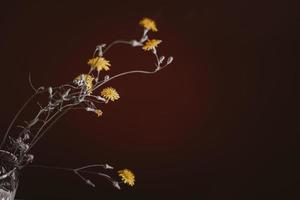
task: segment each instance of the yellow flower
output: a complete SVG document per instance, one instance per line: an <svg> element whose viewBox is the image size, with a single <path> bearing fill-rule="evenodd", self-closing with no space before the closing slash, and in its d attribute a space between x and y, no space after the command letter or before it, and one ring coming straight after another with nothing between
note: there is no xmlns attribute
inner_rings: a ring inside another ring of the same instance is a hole
<svg viewBox="0 0 300 200"><path fill-rule="evenodd" d="M118 93L115 89L111 87L108 87L104 89L101 92L101 96L108 100L114 101L119 99L120 97Z"/></svg>
<svg viewBox="0 0 300 200"><path fill-rule="evenodd" d="M86 89L89 94L92 92L93 84L94 77L90 76L92 75L86 74L82 74L78 76L73 80L79 82L79 81L83 81L84 86L85 84Z"/></svg>
<svg viewBox="0 0 300 200"><path fill-rule="evenodd" d="M88 64L89 65L90 65L92 69L96 69L98 72L102 70L108 71L109 70L109 66L111 66L111 63L110 65L109 61L102 57L94 57L96 58L89 59Z"/></svg>
<svg viewBox="0 0 300 200"><path fill-rule="evenodd" d="M119 170L118 173L124 183L129 185L132 186L135 184L135 176L130 170L126 169L122 170Z"/></svg>
<svg viewBox="0 0 300 200"><path fill-rule="evenodd" d="M148 40L144 46L143 47L144 50L148 51L153 49L157 47L157 45L161 43L163 41L159 40L153 39L152 40Z"/></svg>
<svg viewBox="0 0 300 200"><path fill-rule="evenodd" d="M143 18L139 23L141 25L145 28L154 31L152 32L157 32L158 30L156 26L155 20L154 22L152 19L147 18Z"/></svg>
<svg viewBox="0 0 300 200"><path fill-rule="evenodd" d="M103 113L100 109L96 109L94 112L96 113L98 117L102 116Z"/></svg>

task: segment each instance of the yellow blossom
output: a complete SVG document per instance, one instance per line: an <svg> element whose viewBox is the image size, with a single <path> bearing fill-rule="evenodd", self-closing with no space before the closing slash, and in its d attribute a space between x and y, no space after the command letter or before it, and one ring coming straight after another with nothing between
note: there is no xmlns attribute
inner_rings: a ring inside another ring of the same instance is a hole
<svg viewBox="0 0 300 200"><path fill-rule="evenodd" d="M98 72L102 70L108 71L109 70L109 66L111 66L111 63L110 65L109 61L102 57L94 57L96 58L89 59L88 64L89 65L90 65L92 69L96 69Z"/></svg>
<svg viewBox="0 0 300 200"><path fill-rule="evenodd" d="M144 50L148 51L153 49L157 47L159 43L160 44L162 41L161 40L151 39L150 41L149 39L143 47Z"/></svg>
<svg viewBox="0 0 300 200"><path fill-rule="evenodd" d="M98 117L102 116L103 113L100 109L96 109L94 112L96 113Z"/></svg>
<svg viewBox="0 0 300 200"><path fill-rule="evenodd" d="M120 97L118 93L115 89L111 87L108 87L104 89L101 92L101 96L108 100L114 101L119 99Z"/></svg>
<svg viewBox="0 0 300 200"><path fill-rule="evenodd" d="M81 80L83 81L87 91L90 94L92 92L93 84L94 77L90 76L92 75L86 74L82 74L78 76L73 80L77 81L81 81Z"/></svg>
<svg viewBox="0 0 300 200"><path fill-rule="evenodd" d="M158 30L156 26L156 24L154 20L148 18L144 18L138 23L141 25L145 28L154 31L152 32L157 32Z"/></svg>
<svg viewBox="0 0 300 200"><path fill-rule="evenodd" d="M131 171L127 169L122 169L124 170L119 170L118 173L124 183L129 185L132 186L135 184L135 176L132 171Z"/></svg>

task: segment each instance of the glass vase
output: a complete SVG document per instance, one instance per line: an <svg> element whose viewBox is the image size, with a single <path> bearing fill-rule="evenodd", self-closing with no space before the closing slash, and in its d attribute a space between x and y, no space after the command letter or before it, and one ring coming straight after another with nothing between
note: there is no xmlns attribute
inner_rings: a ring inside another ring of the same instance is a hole
<svg viewBox="0 0 300 200"><path fill-rule="evenodd" d="M19 182L18 176L17 161L18 161L16 156L11 153L6 151L0 150L0 200L13 200L15 199L15 195L18 187L18 180Z"/></svg>

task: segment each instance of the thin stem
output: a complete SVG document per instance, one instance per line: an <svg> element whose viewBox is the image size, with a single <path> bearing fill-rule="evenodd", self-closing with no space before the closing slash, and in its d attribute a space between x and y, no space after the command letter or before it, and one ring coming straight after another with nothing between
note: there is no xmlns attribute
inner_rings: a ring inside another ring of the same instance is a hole
<svg viewBox="0 0 300 200"><path fill-rule="evenodd" d="M38 93L37 91L29 98L28 99L19 110L14 117L9 126L7 130L3 139L2 140L0 147L1 150L3 146L12 127L15 122L21 113L27 105Z"/></svg>
<svg viewBox="0 0 300 200"><path fill-rule="evenodd" d="M28 76L29 82L29 83L32 89L36 92L37 92L37 90L33 85L31 79L31 73L29 73L29 78Z"/></svg>
<svg viewBox="0 0 300 200"><path fill-rule="evenodd" d="M110 44L103 50L103 54L104 54L113 46L117 44L127 44L131 45L131 41L119 40L117 40L115 41Z"/></svg>
<svg viewBox="0 0 300 200"><path fill-rule="evenodd" d="M30 146L26 152L28 152L41 138L58 120L65 114L69 111L69 107L68 109L64 110L61 114L59 113L62 111L57 111L52 117L43 124L32 141L30 145ZM49 121L50 121L57 115L59 114L60 114L59 116L54 120L53 120L47 128L40 134L41 131ZM67 105L70 106L74 106L73 104L71 105Z"/></svg>
<svg viewBox="0 0 300 200"><path fill-rule="evenodd" d="M97 85L93 88L93 91L100 87L101 86L115 78L130 74L138 73L143 74L153 74L163 69L165 67L162 67L153 71L136 70L125 72L118 74L112 77L107 80L104 81Z"/></svg>
<svg viewBox="0 0 300 200"><path fill-rule="evenodd" d="M71 168L57 167L51 167L43 165L29 165L25 167L30 168L39 168L52 169L61 170L71 171L75 170Z"/></svg>
<svg viewBox="0 0 300 200"><path fill-rule="evenodd" d="M87 184L93 187L95 187L95 185L93 182L86 178L82 175L80 173L90 174L94 175L98 175L103 177L112 183L115 188L116 186L119 190L120 188L118 182L108 175L100 172L96 172L87 170L83 170L86 169L96 167L101 167L105 169L113 169L113 167L112 167L107 164L92 164L94 165L89 165L78 168L73 169L75 168L56 167L51 167L43 165L30 165L25 167L34 168L40 168L51 169L68 171L73 172L78 176Z"/></svg>
<svg viewBox="0 0 300 200"><path fill-rule="evenodd" d="M94 164L92 165L87 165L83 167L77 168L74 170L81 170L89 168L99 167L106 168L107 165L103 164Z"/></svg>

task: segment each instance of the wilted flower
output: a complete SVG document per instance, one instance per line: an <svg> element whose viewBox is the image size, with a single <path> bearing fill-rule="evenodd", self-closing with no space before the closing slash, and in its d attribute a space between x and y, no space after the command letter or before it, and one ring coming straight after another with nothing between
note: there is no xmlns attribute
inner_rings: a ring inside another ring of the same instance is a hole
<svg viewBox="0 0 300 200"><path fill-rule="evenodd" d="M156 48L158 44L159 44L163 41L159 40L153 39L152 40L148 40L144 46L143 47L144 50L148 51Z"/></svg>
<svg viewBox="0 0 300 200"><path fill-rule="evenodd" d="M119 170L118 173L124 183L129 185L132 186L135 184L135 175L130 170L126 169L122 170Z"/></svg>
<svg viewBox="0 0 300 200"><path fill-rule="evenodd" d="M84 84L86 88L86 91L90 94L92 92L93 84L94 77L90 76L92 75L86 74L82 74L78 76L74 79L74 82L78 84L80 86L82 84Z"/></svg>
<svg viewBox="0 0 300 200"><path fill-rule="evenodd" d="M102 116L103 113L100 109L96 109L94 112L96 113L98 117Z"/></svg>
<svg viewBox="0 0 300 200"><path fill-rule="evenodd" d="M118 93L115 89L111 87L108 87L104 89L101 92L101 96L108 100L114 101L119 99L120 97Z"/></svg>
<svg viewBox="0 0 300 200"><path fill-rule="evenodd" d="M156 24L154 20L148 18L144 18L138 23L141 25L145 28L149 30L152 30L153 32L157 32L158 30L156 26Z"/></svg>
<svg viewBox="0 0 300 200"><path fill-rule="evenodd" d="M107 60L103 57L94 57L96 58L89 59L88 64L89 65L90 65L92 69L96 69L98 72L102 70L108 71L109 70L109 66L111 66L111 65L108 60Z"/></svg>

